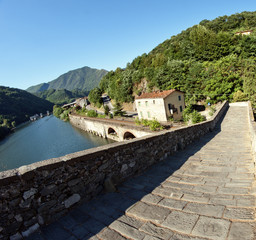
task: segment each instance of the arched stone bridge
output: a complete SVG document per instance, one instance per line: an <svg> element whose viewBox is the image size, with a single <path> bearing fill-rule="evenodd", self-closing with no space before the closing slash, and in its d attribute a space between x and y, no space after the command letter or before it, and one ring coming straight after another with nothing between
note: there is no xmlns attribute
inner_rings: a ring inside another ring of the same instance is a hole
<svg viewBox="0 0 256 240"><path fill-rule="evenodd" d="M84 117L77 115L72 115L74 114L70 115L70 123L75 126L86 131L102 137L111 139L117 141L129 140L130 139L146 136L150 134L151 134L151 132L142 128L143 127L135 126L133 122L123 121L118 121L110 119L99 119Z"/></svg>

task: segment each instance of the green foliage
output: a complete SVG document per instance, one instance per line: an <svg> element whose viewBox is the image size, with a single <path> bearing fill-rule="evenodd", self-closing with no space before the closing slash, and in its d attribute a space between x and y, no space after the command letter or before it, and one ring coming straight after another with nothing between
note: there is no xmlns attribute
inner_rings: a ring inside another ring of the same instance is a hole
<svg viewBox="0 0 256 240"><path fill-rule="evenodd" d="M114 71L110 72L101 79L100 86L101 92L107 92L111 98L121 103L133 101L134 96L142 92L156 90L154 89L166 90L174 88L185 92L186 102L193 103L210 98L209 102L214 103L220 101L233 99L233 94L239 90L243 91L250 99L255 101L256 97L256 88L254 83L256 71L256 12L244 12L217 18L211 21L207 20L201 21L199 25L194 26L167 40L160 44L149 53L137 57L123 69L118 68ZM247 36L235 35L236 32L249 29L254 31L252 34ZM146 82L146 86L142 86L141 82Z"/></svg>
<svg viewBox="0 0 256 240"><path fill-rule="evenodd" d="M107 105L105 106L104 107L104 113L105 115L109 115L110 111L109 107Z"/></svg>
<svg viewBox="0 0 256 240"><path fill-rule="evenodd" d="M41 113L46 113L47 110L50 111L52 110L53 104L48 101L44 100L33 95L23 90L12 88L0 86L0 125L3 124L9 128L12 128L17 125L23 122L28 121L30 116Z"/></svg>
<svg viewBox="0 0 256 240"><path fill-rule="evenodd" d="M53 115L57 117L58 118L60 118L60 115L63 113L64 109L57 105L54 105L53 110Z"/></svg>
<svg viewBox="0 0 256 240"><path fill-rule="evenodd" d="M137 117L135 120L135 124L138 125L142 125L150 128L151 132L152 131L162 130L163 128L163 126L156 120L155 119L153 120L141 119L140 121Z"/></svg>
<svg viewBox="0 0 256 240"><path fill-rule="evenodd" d="M101 70L93 69L88 67L85 67L70 71L60 76L56 79L52 81L47 83L43 83L35 86L33 86L27 89L28 92L35 93L51 89L55 89L57 90L62 89L71 90L69 91L76 89L84 90L88 92L92 89L96 87L99 83L101 79L107 72L106 70Z"/></svg>
<svg viewBox="0 0 256 240"><path fill-rule="evenodd" d="M195 110L193 110L193 106L191 105L189 105L184 109L183 114L183 121L186 122L192 122L192 124L198 123L206 120L206 117L202 115L198 112Z"/></svg>
<svg viewBox="0 0 256 240"><path fill-rule="evenodd" d="M97 117L98 115L96 111L94 110L90 110L87 112L87 116L90 117Z"/></svg>
<svg viewBox="0 0 256 240"><path fill-rule="evenodd" d="M233 101L235 102L248 101L248 99L247 95L240 90L238 90L238 91L234 93L233 97Z"/></svg>
<svg viewBox="0 0 256 240"><path fill-rule="evenodd" d="M94 89L90 91L88 98L90 102L95 104L97 107L101 107L102 103L103 103L102 100L101 95L102 97L102 92L100 88L97 87L95 88Z"/></svg>
<svg viewBox="0 0 256 240"><path fill-rule="evenodd" d="M72 102L76 99L79 98L86 96L88 96L88 91L79 90L77 89L70 91L69 91L65 89L56 90L54 89L50 89L41 92L35 93L33 94L36 95L36 96L49 101L55 104L63 105L64 104Z"/></svg>
<svg viewBox="0 0 256 240"><path fill-rule="evenodd" d="M206 117L202 115L198 112L195 110L190 114L190 115L192 123L193 124L202 122L206 120Z"/></svg>

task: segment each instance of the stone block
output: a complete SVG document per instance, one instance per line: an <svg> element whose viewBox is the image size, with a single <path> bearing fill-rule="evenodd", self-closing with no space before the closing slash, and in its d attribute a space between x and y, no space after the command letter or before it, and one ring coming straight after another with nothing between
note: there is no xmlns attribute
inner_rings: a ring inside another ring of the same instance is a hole
<svg viewBox="0 0 256 240"><path fill-rule="evenodd" d="M183 212L174 211L170 213L170 214L162 224L163 226L175 231L178 231L184 233L190 234L199 217L200 216L196 214L192 214Z"/></svg>
<svg viewBox="0 0 256 240"><path fill-rule="evenodd" d="M185 206L188 203L185 201L179 200L167 198L165 198L159 202L158 205L161 206L169 208L178 210L182 210Z"/></svg>
<svg viewBox="0 0 256 240"><path fill-rule="evenodd" d="M31 188L31 189L25 192L24 192L23 196L24 200L26 200L31 197L35 195L37 193L37 189L33 188Z"/></svg>
<svg viewBox="0 0 256 240"><path fill-rule="evenodd" d="M255 239L254 234L254 227L252 223L240 222L233 222L231 225L230 231L228 236L228 240L242 240L240 239L247 240L253 240Z"/></svg>
<svg viewBox="0 0 256 240"><path fill-rule="evenodd" d="M220 205L203 204L199 203L188 203L184 210L185 211L195 213L201 215L203 215L215 217L222 217L225 207Z"/></svg>
<svg viewBox="0 0 256 240"><path fill-rule="evenodd" d="M114 230L118 232L120 234L128 238L130 238L136 240L140 240L144 239L145 235L137 229L130 226L122 222L118 221L114 221L109 227Z"/></svg>
<svg viewBox="0 0 256 240"><path fill-rule="evenodd" d="M98 234L98 237L99 235L100 239L107 240L124 240L128 239L124 237L115 231L111 229L107 228L106 228Z"/></svg>
<svg viewBox="0 0 256 240"><path fill-rule="evenodd" d="M238 220L255 220L255 209L253 208L235 208L227 207L225 210L224 214L224 218Z"/></svg>
<svg viewBox="0 0 256 240"><path fill-rule="evenodd" d="M34 232L38 230L40 226L39 225L37 222L36 224L35 224L26 230L27 231L22 232L22 236L24 237L28 237L30 235Z"/></svg>
<svg viewBox="0 0 256 240"><path fill-rule="evenodd" d="M193 230L192 233L194 235L202 237L206 237L212 239L221 240L226 239L229 229L230 225L230 222L226 220L222 219L218 219L209 217L200 216L200 217Z"/></svg>
<svg viewBox="0 0 256 240"><path fill-rule="evenodd" d="M64 201L65 208L69 208L70 207L76 203L80 201L81 198L79 194L73 194L73 195Z"/></svg>
<svg viewBox="0 0 256 240"><path fill-rule="evenodd" d="M157 206L144 203L140 202L138 202L127 210L126 212L128 216L133 216L144 221L146 221L148 220L158 224L163 222L170 212L171 211L167 209L162 207Z"/></svg>
<svg viewBox="0 0 256 240"><path fill-rule="evenodd" d="M149 222L147 222L142 227L141 226L139 230L151 235L155 237L157 237L161 239L170 239L170 238L173 234L174 233L170 230L166 228L160 227Z"/></svg>

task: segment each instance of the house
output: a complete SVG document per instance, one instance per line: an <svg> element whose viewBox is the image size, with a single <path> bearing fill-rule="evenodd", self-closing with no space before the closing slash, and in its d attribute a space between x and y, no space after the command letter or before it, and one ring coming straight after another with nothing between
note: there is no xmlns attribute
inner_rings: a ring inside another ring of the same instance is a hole
<svg viewBox="0 0 256 240"><path fill-rule="evenodd" d="M249 35L254 31L250 30L248 30L244 31L236 32L235 35Z"/></svg>
<svg viewBox="0 0 256 240"><path fill-rule="evenodd" d="M174 89L162 91L147 93L142 94L135 99L136 108L138 113L139 119L146 119L151 120L155 119L161 122L165 122L171 117L176 120L182 119L182 115L185 105L184 93Z"/></svg>

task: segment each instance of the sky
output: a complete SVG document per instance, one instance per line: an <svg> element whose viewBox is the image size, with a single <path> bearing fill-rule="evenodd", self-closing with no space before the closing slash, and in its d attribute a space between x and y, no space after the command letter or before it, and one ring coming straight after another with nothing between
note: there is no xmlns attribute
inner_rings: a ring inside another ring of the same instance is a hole
<svg viewBox="0 0 256 240"><path fill-rule="evenodd" d="M186 29L205 19L212 20L220 16L229 15L246 11L256 11L256 0L141 0L0 0L0 86L5 86L26 89L31 86L50 81L69 71L86 66L99 69L114 70L118 67L125 68L128 63L138 56L149 52L159 44Z"/></svg>

